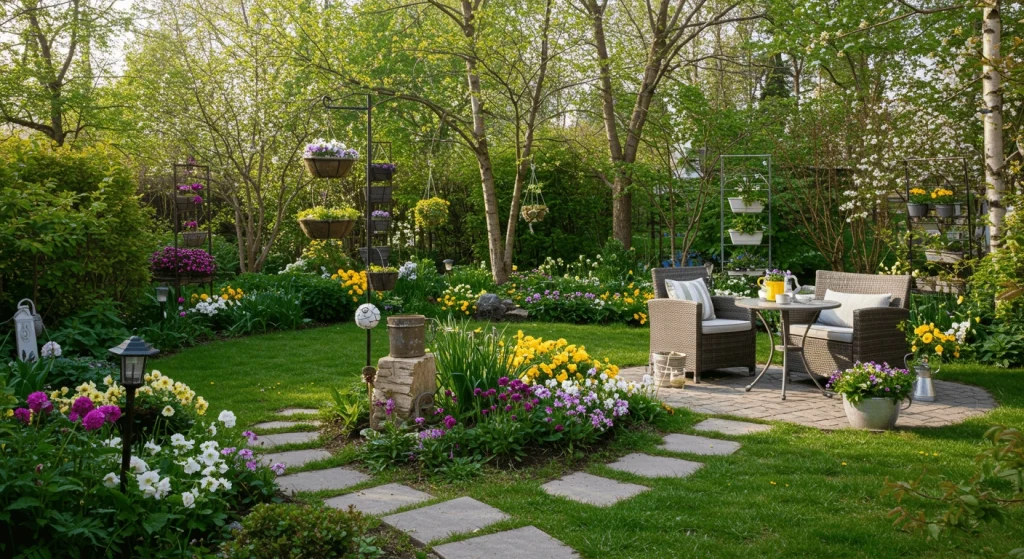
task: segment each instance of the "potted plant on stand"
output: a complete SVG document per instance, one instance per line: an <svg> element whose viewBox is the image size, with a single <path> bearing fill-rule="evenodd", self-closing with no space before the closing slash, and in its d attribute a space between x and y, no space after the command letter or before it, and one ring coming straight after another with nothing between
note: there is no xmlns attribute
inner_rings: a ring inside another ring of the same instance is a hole
<svg viewBox="0 0 1024 559"><path fill-rule="evenodd" d="M730 208L733 213L740 214L747 213L758 214L763 211L763 205L767 200L766 192L761 188L750 183L748 179L744 177L742 185L738 186L734 191L738 196L728 198Z"/></svg>
<svg viewBox="0 0 1024 559"><path fill-rule="evenodd" d="M739 251L728 260L728 268L727 272L729 276L747 276L760 277L768 265L768 260L749 251Z"/></svg>
<svg viewBox="0 0 1024 559"><path fill-rule="evenodd" d="M371 163L370 168L370 180L373 182L382 182L391 181L396 170L396 164L392 163Z"/></svg>
<svg viewBox="0 0 1024 559"><path fill-rule="evenodd" d="M358 151L348 147L342 142L335 140L317 139L307 145L303 154L303 159L308 172L315 178L344 178L350 171L354 163L359 157Z"/></svg>
<svg viewBox="0 0 1024 559"><path fill-rule="evenodd" d="M373 291L390 291L394 289L398 279L399 273L397 268L389 266L372 265L368 268L367 277L368 284Z"/></svg>
<svg viewBox="0 0 1024 559"><path fill-rule="evenodd" d="M448 219L450 202L438 197L434 197L418 201L414 209L415 222L417 226L427 230L435 229L446 223Z"/></svg>
<svg viewBox="0 0 1024 559"><path fill-rule="evenodd" d="M954 216L955 212L955 200L953 191L942 187L934 189L930 194L931 203L934 204L937 216L941 218L950 218Z"/></svg>
<svg viewBox="0 0 1024 559"><path fill-rule="evenodd" d="M383 210L374 210L371 214L370 227L372 233L387 233L389 227L391 223L392 219L390 212Z"/></svg>
<svg viewBox="0 0 1024 559"><path fill-rule="evenodd" d="M321 240L326 239L342 239L348 235L361 215L359 211L349 206L331 207L316 206L299 212L296 217L303 232L311 239Z"/></svg>
<svg viewBox="0 0 1024 559"><path fill-rule="evenodd" d="M729 231L731 240L734 245L760 245L763 238L763 230L758 214L740 214L733 217Z"/></svg>
<svg viewBox="0 0 1024 559"><path fill-rule="evenodd" d="M915 376L911 371L882 364L856 362L854 366L843 371L838 371L831 376L826 387L842 395L845 412L852 427L861 429L882 430L892 429L896 425L902 401L909 401L913 388Z"/></svg>
<svg viewBox="0 0 1024 559"><path fill-rule="evenodd" d="M950 240L946 234L939 233L929 235L925 238L924 243L926 260L930 262L943 263L949 264L959 262L963 259L962 244L960 240Z"/></svg>
<svg viewBox="0 0 1024 559"><path fill-rule="evenodd" d="M178 212L183 212L195 209L203 203L203 197L199 194L203 189L202 183L192 183L177 186L177 193L175 197L175 202Z"/></svg>
<svg viewBox="0 0 1024 559"><path fill-rule="evenodd" d="M183 285L191 283L209 283L216 269L216 265L214 257L204 250L196 248L177 248L173 246L166 246L152 254L150 258L151 270L154 280L161 282L173 282L177 281Z"/></svg>
<svg viewBox="0 0 1024 559"><path fill-rule="evenodd" d="M909 199L907 203L907 211L909 217L924 217L928 214L928 209L931 198L928 192L921 188L913 188L909 190Z"/></svg>
<svg viewBox="0 0 1024 559"><path fill-rule="evenodd" d="M202 246L207 241L208 235L208 231L198 231L198 222L193 220L186 223L185 225L186 231L183 232L182 236L184 244L189 247L195 247Z"/></svg>

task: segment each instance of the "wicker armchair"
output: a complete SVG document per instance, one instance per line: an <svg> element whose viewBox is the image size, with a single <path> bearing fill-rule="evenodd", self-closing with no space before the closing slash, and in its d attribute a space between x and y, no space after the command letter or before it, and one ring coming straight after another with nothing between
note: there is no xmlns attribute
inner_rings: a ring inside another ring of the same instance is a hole
<svg viewBox="0 0 1024 559"><path fill-rule="evenodd" d="M752 375L756 365L756 333L752 311L738 307L732 297L712 297L716 321L702 322L703 308L700 303L682 300L669 299L665 286L665 279L680 280L703 279L710 286L710 278L707 268L701 267L659 268L652 271L656 298L648 301L650 328L650 352L674 351L686 354L686 371L694 373L694 381L699 382L700 372L730 367L746 367ZM737 320L749 323L748 329L736 324ZM725 328L713 323L728 323ZM743 330L735 331L737 326Z"/></svg>
<svg viewBox="0 0 1024 559"><path fill-rule="evenodd" d="M899 276L860 274L818 270L816 274L815 298L824 300L826 289L836 292L864 294L891 294L890 306L886 308L868 308L855 310L852 332L837 332L844 329L812 326L808 333L804 347L804 356L811 371L804 371L803 364L799 358L788 360L792 370L827 376L838 370L849 368L855 361L887 362L894 365L901 362L908 351L905 335L899 328L900 323L909 318L909 301L911 277L905 275ZM790 343L799 345L807 325L814 313L794 311L790 313Z"/></svg>

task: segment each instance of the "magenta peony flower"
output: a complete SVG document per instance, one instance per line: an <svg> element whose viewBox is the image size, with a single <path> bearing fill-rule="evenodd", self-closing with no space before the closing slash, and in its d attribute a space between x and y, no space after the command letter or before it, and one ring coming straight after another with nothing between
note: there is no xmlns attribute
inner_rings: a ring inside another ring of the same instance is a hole
<svg viewBox="0 0 1024 559"><path fill-rule="evenodd" d="M46 406L44 405L50 403L47 395L42 392L35 392L28 395L26 399L27 404L30 410L37 413L41 412ZM48 407L52 409L52 404Z"/></svg>
<svg viewBox="0 0 1024 559"><path fill-rule="evenodd" d="M30 409L26 408L19 408L14 411L14 417L18 420L27 425L30 423L32 413Z"/></svg>
<svg viewBox="0 0 1024 559"><path fill-rule="evenodd" d="M86 414L82 420L83 427L88 431L96 430L102 427L106 421L104 413L99 410L93 410Z"/></svg>
<svg viewBox="0 0 1024 559"><path fill-rule="evenodd" d="M94 405L91 399L85 396L81 396L74 401L70 410L77 416L84 416L94 409ZM73 422L76 418L72 418Z"/></svg>
<svg viewBox="0 0 1024 559"><path fill-rule="evenodd" d="M110 423L114 423L121 417L122 413L119 407L115 405L107 405L97 408L105 417L105 421Z"/></svg>

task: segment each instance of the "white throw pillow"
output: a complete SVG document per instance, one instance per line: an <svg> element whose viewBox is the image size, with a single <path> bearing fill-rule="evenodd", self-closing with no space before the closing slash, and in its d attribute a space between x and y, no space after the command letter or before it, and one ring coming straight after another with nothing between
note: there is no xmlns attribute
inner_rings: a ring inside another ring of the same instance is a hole
<svg viewBox="0 0 1024 559"><path fill-rule="evenodd" d="M704 280L700 279L686 281L666 279L664 283L669 299L686 300L703 304L703 312L702 321L715 320L713 304L710 293Z"/></svg>
<svg viewBox="0 0 1024 559"><path fill-rule="evenodd" d="M817 322L825 325L848 328L853 328L854 310L869 308L890 307L891 294L856 294L837 292L827 289L823 299L838 302L843 306L836 309L823 310L820 314Z"/></svg>

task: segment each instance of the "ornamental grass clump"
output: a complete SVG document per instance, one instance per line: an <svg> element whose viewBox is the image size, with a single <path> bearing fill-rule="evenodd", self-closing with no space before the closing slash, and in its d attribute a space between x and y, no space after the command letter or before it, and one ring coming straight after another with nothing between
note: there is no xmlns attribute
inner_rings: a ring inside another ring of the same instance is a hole
<svg viewBox="0 0 1024 559"><path fill-rule="evenodd" d="M213 275L216 269L216 263L214 257L204 250L196 248L183 248L171 246L166 246L152 254L150 258L151 270L154 276L169 276L178 275L200 277Z"/></svg>
<svg viewBox="0 0 1024 559"><path fill-rule="evenodd" d="M916 375L908 370L890 366L886 363L880 364L873 362L856 362L854 366L843 371L837 371L829 379L826 388L843 395L852 403L856 404L867 398L887 398L899 402L908 398L912 392Z"/></svg>

